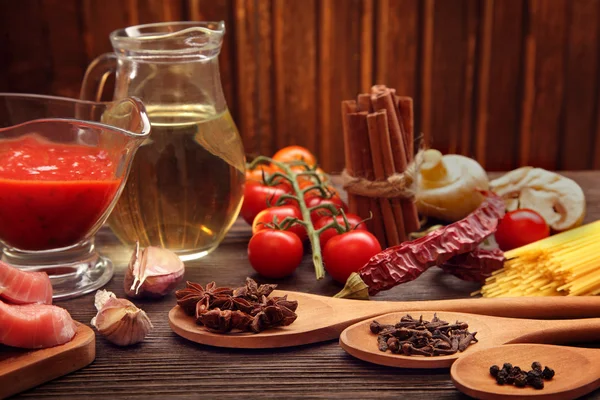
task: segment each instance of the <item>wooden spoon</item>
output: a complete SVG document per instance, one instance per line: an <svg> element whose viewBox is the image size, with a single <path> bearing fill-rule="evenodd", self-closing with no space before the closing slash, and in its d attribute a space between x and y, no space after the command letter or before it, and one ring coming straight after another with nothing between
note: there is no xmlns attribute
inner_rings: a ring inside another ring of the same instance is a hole
<svg viewBox="0 0 600 400"><path fill-rule="evenodd" d="M169 312L170 326L174 332L185 338L198 343L220 347L241 348L272 348L294 346L336 339L345 328L357 322L379 315L397 311L406 312L420 310L458 311L489 315L523 318L569 318L600 317L600 296L578 297L533 297L511 298L479 298L448 300L395 302L387 301L370 301L341 299L296 292L273 291L273 296L282 296L287 294L289 299L298 301L297 320L289 326L272 329L257 334L243 333L218 334L209 332L203 327L196 324L194 318L186 315L178 305Z"/></svg>
<svg viewBox="0 0 600 400"><path fill-rule="evenodd" d="M369 327L372 321L376 320L382 324L396 324L406 312L388 314L357 323L344 330L340 336L340 346L350 354L360 359L377 364L395 367L414 368L448 368L459 358L483 349L509 343L559 343L590 342L597 341L600 336L600 318L596 318L572 320L539 320L506 318L472 314L448 312L437 312L438 318L453 323L457 320L468 323L468 331L477 333L478 342L471 345L463 352L442 356L407 356L378 350L377 335L372 333ZM428 311L415 311L410 313L415 319L422 315L423 319L430 320L434 317L434 312Z"/></svg>
<svg viewBox="0 0 600 400"><path fill-rule="evenodd" d="M489 348L473 352L461 358L452 365L451 372L452 381L459 390L468 395L480 399L506 399L523 398L550 399L574 399L591 392L600 387L600 349L594 349L547 345L515 344ZM518 388L513 385L498 385L495 380L489 373L490 366L497 364L501 368L503 363L508 362L519 366L528 372L534 360L555 370L555 375L553 379L544 381L544 388L537 390L530 387Z"/></svg>

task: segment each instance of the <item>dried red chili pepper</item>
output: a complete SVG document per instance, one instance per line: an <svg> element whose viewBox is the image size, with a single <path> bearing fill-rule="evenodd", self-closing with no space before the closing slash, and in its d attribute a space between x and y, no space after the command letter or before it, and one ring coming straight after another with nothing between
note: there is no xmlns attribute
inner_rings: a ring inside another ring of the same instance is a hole
<svg viewBox="0 0 600 400"><path fill-rule="evenodd" d="M502 268L505 260L504 253L499 249L489 250L478 248L468 253L464 253L453 257L443 264L438 266L444 271L451 274L465 281L478 282L482 283L495 271Z"/></svg>
<svg viewBox="0 0 600 400"><path fill-rule="evenodd" d="M421 238L389 248L374 256L370 260L362 269L358 271L358 275L367 286L369 295L374 295L383 290L387 290L395 286L415 279L432 266L441 265L455 256L473 251L487 237L494 233L497 227L499 219L503 217L505 210L505 205L502 199L491 192L481 192L486 196L481 205L466 218L436 230ZM355 280L351 285L356 286L356 276L351 276L348 281L347 287L335 297L348 297L357 292L348 286L350 281Z"/></svg>

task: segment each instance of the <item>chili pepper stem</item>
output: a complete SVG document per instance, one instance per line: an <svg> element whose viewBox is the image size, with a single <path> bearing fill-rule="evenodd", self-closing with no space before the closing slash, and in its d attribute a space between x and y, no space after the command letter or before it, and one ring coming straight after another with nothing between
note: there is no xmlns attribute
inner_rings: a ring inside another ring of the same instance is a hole
<svg viewBox="0 0 600 400"><path fill-rule="evenodd" d="M286 164L278 162L268 157L260 156L255 159L251 164L251 168L252 168L261 163L270 163L275 165L283 171L286 179L289 181L294 191L299 208L306 227L307 235L310 241L312 250L312 257L317 281L325 277L325 271L323 263L318 232L315 230L310 217L310 211L305 202L302 189L300 187L298 182L295 178L296 173Z"/></svg>
<svg viewBox="0 0 600 400"><path fill-rule="evenodd" d="M340 292L333 296L335 298L343 298L350 299L367 300L369 299L368 286L364 282L358 273L354 272L349 276L344 287Z"/></svg>

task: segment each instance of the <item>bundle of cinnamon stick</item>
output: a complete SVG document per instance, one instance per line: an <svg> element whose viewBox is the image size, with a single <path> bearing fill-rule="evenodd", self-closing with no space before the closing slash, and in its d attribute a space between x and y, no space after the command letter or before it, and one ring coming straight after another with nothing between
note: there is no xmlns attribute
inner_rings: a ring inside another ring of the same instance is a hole
<svg viewBox="0 0 600 400"><path fill-rule="evenodd" d="M359 94L356 100L342 101L342 109L346 174L352 177L364 178L368 181L384 181L391 176L400 173L404 173L414 157L414 129L413 100L409 97L397 96L395 90L382 85L376 85L371 88L371 93ZM350 211L364 218L373 217L367 223L369 229L378 239L383 248L397 245L407 240L408 233L418 231L419 227L418 213L411 196L393 197L368 197L355 194L348 190Z"/></svg>

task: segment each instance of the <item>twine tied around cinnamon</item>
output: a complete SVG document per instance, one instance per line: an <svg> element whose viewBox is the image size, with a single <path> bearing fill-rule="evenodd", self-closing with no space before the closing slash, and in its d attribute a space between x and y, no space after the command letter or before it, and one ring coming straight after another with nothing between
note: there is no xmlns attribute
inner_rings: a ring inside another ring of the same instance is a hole
<svg viewBox="0 0 600 400"><path fill-rule="evenodd" d="M395 173L384 180L369 180L365 178L351 175L346 168L341 173L343 187L347 192L351 194L373 198L390 198L413 199L415 195L414 182L415 184L415 177L422 162L422 155L425 149L421 149L415 156L413 160L402 173Z"/></svg>

